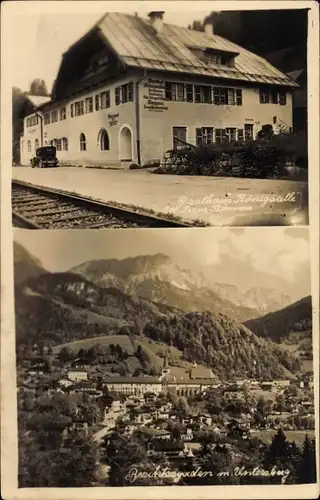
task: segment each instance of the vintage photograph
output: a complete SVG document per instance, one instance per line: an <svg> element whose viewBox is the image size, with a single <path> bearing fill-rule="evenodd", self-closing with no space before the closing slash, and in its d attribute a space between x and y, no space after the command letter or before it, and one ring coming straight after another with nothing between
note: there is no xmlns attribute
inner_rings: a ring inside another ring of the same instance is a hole
<svg viewBox="0 0 320 500"><path fill-rule="evenodd" d="M105 231L14 231L14 270L19 463L18 488L240 485L291 485L316 483L315 416L309 241L308 228L221 228L185 230Z"/></svg>
<svg viewBox="0 0 320 500"><path fill-rule="evenodd" d="M131 2L129 11L118 2L119 12L102 7L101 11L58 13L39 9L33 12L29 1L30 11L17 9L13 16L8 49L11 56L12 116L13 135L12 200L13 222L14 227L37 229L175 227L210 226L291 226L308 224L307 69L308 9L282 9L264 10L213 10L208 2L198 4L204 9L175 10L173 2L162 11L143 10L144 2Z"/></svg>

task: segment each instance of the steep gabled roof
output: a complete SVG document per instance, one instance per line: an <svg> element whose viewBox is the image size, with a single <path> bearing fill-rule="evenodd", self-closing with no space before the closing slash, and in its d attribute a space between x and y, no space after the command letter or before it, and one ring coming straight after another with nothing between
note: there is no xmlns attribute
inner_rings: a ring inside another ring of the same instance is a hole
<svg viewBox="0 0 320 500"><path fill-rule="evenodd" d="M69 56L75 52L81 53L82 48L95 37L105 44L106 48L118 61L123 69L132 68L161 71L214 78L263 84L273 84L294 87L300 86L287 75L278 70L265 59L241 47L218 35L212 35L175 25L164 23L162 33L156 33L150 20L126 14L112 12L104 15L101 19L97 21L89 31L72 45L63 55L59 70L51 92L54 97L60 82L70 64ZM235 55L234 67L216 63L212 59L204 58L200 55L203 50L220 52L230 56Z"/></svg>
<svg viewBox="0 0 320 500"><path fill-rule="evenodd" d="M296 87L296 83L261 57L217 35L209 36L204 33L179 26L164 23L162 32L156 34L149 20L138 17L120 13L108 13L96 24L96 29L98 29L121 59L127 66L180 73L190 73L196 75L239 80L253 82L286 85ZM237 53L234 67L227 67L218 63L202 61L191 48L204 48L231 53Z"/></svg>
<svg viewBox="0 0 320 500"><path fill-rule="evenodd" d="M26 97L34 107L35 108L37 108L43 104L44 104L50 101L50 97L49 96L45 96L31 95L26 94Z"/></svg>

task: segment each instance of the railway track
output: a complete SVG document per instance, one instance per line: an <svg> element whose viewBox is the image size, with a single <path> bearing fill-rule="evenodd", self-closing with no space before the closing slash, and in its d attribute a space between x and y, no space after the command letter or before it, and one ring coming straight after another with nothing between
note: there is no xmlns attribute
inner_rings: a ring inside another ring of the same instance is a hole
<svg viewBox="0 0 320 500"><path fill-rule="evenodd" d="M82 196L64 192L50 188L35 186L22 181L13 180L12 185L12 218L13 226L28 229L54 229L119 228L134 228L143 227L148 228L191 227L191 224L164 218L110 204L89 199Z"/></svg>

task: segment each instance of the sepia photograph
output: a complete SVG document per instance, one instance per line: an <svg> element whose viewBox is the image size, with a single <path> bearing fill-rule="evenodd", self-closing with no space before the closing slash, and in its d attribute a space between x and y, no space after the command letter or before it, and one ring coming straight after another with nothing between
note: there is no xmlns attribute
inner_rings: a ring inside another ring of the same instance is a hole
<svg viewBox="0 0 320 500"><path fill-rule="evenodd" d="M175 10L175 2L166 3L166 11L148 11L147 2L131 2L127 9L118 3L119 11L107 10L102 2L99 12L77 13L77 9L64 13L43 10L17 9L12 17L8 50L12 64L10 77L12 90L12 209L14 226L29 229L113 228L219 226L294 226L308 223L308 155L307 132L308 100L307 75L308 8L276 9L270 10L214 10L214 3L199 3L204 9Z"/></svg>
<svg viewBox="0 0 320 500"><path fill-rule="evenodd" d="M309 241L308 228L216 228L187 230L103 231L14 231L14 267L19 466L18 483L20 488L240 485L291 485L316 483L315 416Z"/></svg>
<svg viewBox="0 0 320 500"><path fill-rule="evenodd" d="M319 337L319 115L319 7L314 1L153 1L12 0L1 4L1 461L1 496L7 500L175 500L318 498L319 492Z"/></svg>

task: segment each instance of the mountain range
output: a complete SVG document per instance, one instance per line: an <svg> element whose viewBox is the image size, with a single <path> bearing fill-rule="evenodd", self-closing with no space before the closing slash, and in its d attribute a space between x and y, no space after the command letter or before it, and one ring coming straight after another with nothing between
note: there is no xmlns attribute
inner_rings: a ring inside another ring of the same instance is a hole
<svg viewBox="0 0 320 500"><path fill-rule="evenodd" d="M241 322L287 306L291 302L290 297L278 291L262 287L252 288L245 292L240 292L236 286L228 284L209 281L202 272L193 272L178 267L168 256L161 254L141 256L119 260L115 259L89 261L72 268L70 272L80 275L100 286L112 286L118 288L131 295L135 295L176 307L185 311L196 310L209 310L213 312L221 312Z"/></svg>
<svg viewBox="0 0 320 500"><path fill-rule="evenodd" d="M253 317L257 312L224 298L216 291L206 287L207 282L204 276L179 269L169 258L161 254L153 256L143 256L119 261L115 259L88 262L67 272L57 273L46 272L38 261L27 252L18 249L15 253L15 297L17 345L31 345L40 341L56 346L84 339L117 335L127 335L133 339L147 339L162 346L172 346L179 350L183 359L209 366L222 377L229 373L245 375L252 372L257 365L264 376L278 376L299 371L299 360L277 344L263 339L241 323L238 317ZM223 287L225 294L231 290Z"/></svg>
<svg viewBox="0 0 320 500"><path fill-rule="evenodd" d="M312 303L311 296L308 296L278 311L273 312L258 318L246 321L245 324L250 330L261 337L268 338L279 343L287 340L292 341L294 336L306 339L307 338L311 340L312 336Z"/></svg>

